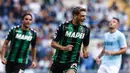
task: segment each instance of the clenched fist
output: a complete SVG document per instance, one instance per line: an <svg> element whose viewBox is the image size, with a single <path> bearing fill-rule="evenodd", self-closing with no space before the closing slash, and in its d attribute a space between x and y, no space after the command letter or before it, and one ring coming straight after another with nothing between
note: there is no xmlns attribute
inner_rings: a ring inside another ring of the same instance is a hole
<svg viewBox="0 0 130 73"><path fill-rule="evenodd" d="M89 56L89 52L88 51L84 51L83 54L83 56L84 58L88 58Z"/></svg>

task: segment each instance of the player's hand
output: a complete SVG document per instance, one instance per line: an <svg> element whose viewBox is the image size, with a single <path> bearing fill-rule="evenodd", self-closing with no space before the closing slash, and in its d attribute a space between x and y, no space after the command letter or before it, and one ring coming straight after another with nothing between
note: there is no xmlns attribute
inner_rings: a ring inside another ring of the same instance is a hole
<svg viewBox="0 0 130 73"><path fill-rule="evenodd" d="M31 68L35 68L37 64L35 64L37 63L33 61L31 67Z"/></svg>
<svg viewBox="0 0 130 73"><path fill-rule="evenodd" d="M63 48L63 50L70 51L72 51L72 48L75 46L71 45L67 45L67 46Z"/></svg>
<svg viewBox="0 0 130 73"><path fill-rule="evenodd" d="M113 55L113 52L111 51L105 50L105 54L109 55Z"/></svg>
<svg viewBox="0 0 130 73"><path fill-rule="evenodd" d="M89 56L89 52L88 51L84 51L83 54L83 56L84 58L88 58Z"/></svg>
<svg viewBox="0 0 130 73"><path fill-rule="evenodd" d="M3 64L7 64L7 60L4 58L3 57L2 62Z"/></svg>
<svg viewBox="0 0 130 73"><path fill-rule="evenodd" d="M96 62L99 66L101 64L101 60L98 56L96 59Z"/></svg>

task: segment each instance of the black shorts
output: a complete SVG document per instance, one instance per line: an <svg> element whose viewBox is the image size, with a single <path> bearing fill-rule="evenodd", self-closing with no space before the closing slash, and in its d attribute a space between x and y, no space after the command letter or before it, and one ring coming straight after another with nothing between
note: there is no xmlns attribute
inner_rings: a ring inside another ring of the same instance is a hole
<svg viewBox="0 0 130 73"><path fill-rule="evenodd" d="M77 73L77 67L78 63L60 63L54 62L51 67L49 73L65 73L69 70L71 69L75 71L75 73Z"/></svg>
<svg viewBox="0 0 130 73"><path fill-rule="evenodd" d="M24 71L26 68L26 64L24 63L19 63L11 62L7 62L6 67L5 65L5 69L6 73L24 73Z"/></svg>

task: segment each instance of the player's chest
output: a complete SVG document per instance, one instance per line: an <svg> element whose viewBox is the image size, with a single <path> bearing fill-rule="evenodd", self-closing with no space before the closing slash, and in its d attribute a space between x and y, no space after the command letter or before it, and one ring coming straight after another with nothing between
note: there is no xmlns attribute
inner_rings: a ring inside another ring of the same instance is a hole
<svg viewBox="0 0 130 73"><path fill-rule="evenodd" d="M105 36L104 40L104 44L110 46L115 45L113 44L118 44L118 36L114 35L109 35Z"/></svg>
<svg viewBox="0 0 130 73"><path fill-rule="evenodd" d="M19 30L16 30L16 33L15 38L19 40L22 40L31 41L33 37L32 38L32 33L31 32L27 32Z"/></svg>
<svg viewBox="0 0 130 73"><path fill-rule="evenodd" d="M75 27L65 27L64 33L65 31L64 35L67 37L72 38L76 38L83 39L85 35L85 29L84 31L82 27L73 28Z"/></svg>

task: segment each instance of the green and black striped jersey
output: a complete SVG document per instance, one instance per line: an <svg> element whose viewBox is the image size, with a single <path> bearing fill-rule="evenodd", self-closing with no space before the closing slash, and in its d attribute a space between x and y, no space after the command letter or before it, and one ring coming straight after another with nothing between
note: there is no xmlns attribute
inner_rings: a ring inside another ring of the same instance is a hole
<svg viewBox="0 0 130 73"><path fill-rule="evenodd" d="M28 62L28 58L30 49L30 45L33 47L35 47L36 43L36 36L37 38L36 32L32 29L31 28L28 30L24 30L20 27L22 26L17 26L13 27L13 28L9 30L6 40L9 40L10 42L9 52L8 53L6 57L8 61L12 62L21 63L26 63L27 65Z"/></svg>
<svg viewBox="0 0 130 73"><path fill-rule="evenodd" d="M60 63L64 63L79 62L80 60L80 54L81 44L83 43L84 46L88 46L89 43L90 29L88 28L84 25L80 25L76 26L72 24L72 21L69 21L67 24L67 22L63 24L62 24L58 27L57 32L56 32L54 37L53 40L57 42L61 45L65 46L69 45L73 45L74 47L73 46L72 51L65 51L57 49L56 50L56 51L53 57L53 60Z"/></svg>

